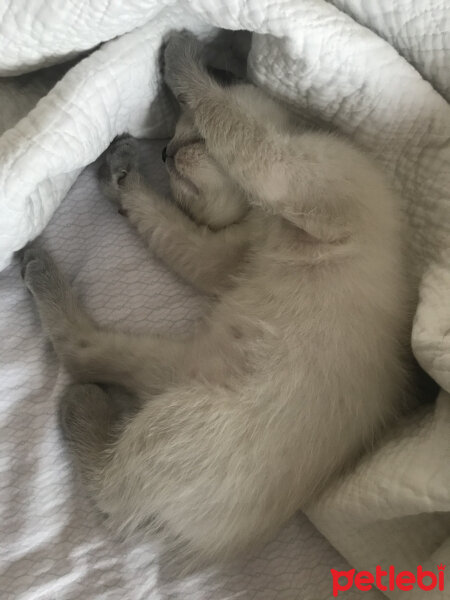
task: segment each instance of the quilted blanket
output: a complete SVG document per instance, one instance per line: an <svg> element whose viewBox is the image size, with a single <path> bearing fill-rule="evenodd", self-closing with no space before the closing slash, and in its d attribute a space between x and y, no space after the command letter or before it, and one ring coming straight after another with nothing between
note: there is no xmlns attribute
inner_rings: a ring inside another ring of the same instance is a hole
<svg viewBox="0 0 450 600"><path fill-rule="evenodd" d="M412 415L379 449L307 511L309 518L355 568L374 570L377 564L415 571L419 564L432 570L450 560L450 148L450 11L445 0L333 0L235 0L223 4L215 0L112 0L108 2L88 0L17 0L0 6L0 131L0 244L2 339L0 374L1 401L5 408L0 415L2 488L0 500L8 518L2 538L12 541L4 551L11 598L82 597L62 593L75 571L42 588L30 583L39 577L35 570L28 587L17 584L17 565L31 564L46 538L64 537L61 523L51 517L66 504L50 492L70 485L58 475L60 445L51 415L62 378L39 335L31 305L16 285L17 266L9 266L14 251L43 231L83 168L99 156L116 134L127 131L139 137L159 138L169 134L173 126L172 106L161 85L158 63L160 42L171 29L188 28L206 37L220 28L253 32L246 70L249 78L312 120L338 128L379 160L400 193L409 227L414 276L418 278L419 300L411 339L418 361L442 388L438 398ZM77 243L92 252L76 263L76 247L65 240L75 226L78 197L70 194L45 232L47 242L62 259L70 246L74 283L89 304L104 319L173 327L176 319L189 320L198 309L197 301L158 272L165 282L159 289L168 306L187 309L180 315L140 310L138 320L133 320L132 301L114 306L115 289L126 279L129 292L145 279L132 278L136 262L107 235L93 204L81 230L77 222ZM300 592L287 584L271 597L268 585L247 597L331 598L331 589L316 587L311 596L303 584ZM97 536L92 546L79 552L85 567L96 550L107 560L103 544ZM33 513L46 516L30 528L31 512L26 500L33 496L40 500ZM120 276L109 273L110 290L104 288L97 270L119 268ZM429 592L427 597L450 597L450 583L446 592ZM112 591L83 597L125 597ZM423 591L415 588L408 597L423 599ZM125 598L151 597L148 589ZM152 298L151 281L140 298ZM57 219L65 205L71 217ZM73 61L56 71L46 67ZM400 591L384 590L385 594L395 599ZM103 238L109 251L100 259ZM52 399L41 414L42 398ZM130 562L141 560L128 549ZM22 464L34 469L32 478ZM95 196L91 183L85 191Z"/></svg>

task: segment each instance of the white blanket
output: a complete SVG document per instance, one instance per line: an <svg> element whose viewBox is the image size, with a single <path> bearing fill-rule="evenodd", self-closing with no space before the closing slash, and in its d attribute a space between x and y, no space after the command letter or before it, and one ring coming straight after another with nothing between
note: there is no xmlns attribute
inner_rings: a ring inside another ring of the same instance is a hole
<svg viewBox="0 0 450 600"><path fill-rule="evenodd" d="M444 389L437 403L429 405L387 443L308 512L313 521L356 568L372 568L377 564L413 570L420 564L431 566L450 559L450 395L450 198L450 14L443 0L336 0L332 3L317 0L237 0L227 3L209 0L186 3L179 0L90 1L16 0L0 9L0 74L13 75L62 61L118 35L72 68L15 127L15 117L24 115L51 84L45 77L33 83L0 82L1 120L6 131L0 139L0 266L6 267L14 250L42 231L82 168L96 158L116 134L127 130L138 136L155 137L169 132L172 124L170 105L160 86L157 56L162 37L168 30L184 27L206 34L214 27L255 31L249 58L249 77L301 111L337 127L378 158L402 196L409 223L415 270L421 276L420 299L413 330L413 346L418 360ZM13 397L11 390L27 390L27 418L18 421L23 438L42 443L40 468L28 482L23 472L19 492L14 481L4 488L14 527L21 528L32 512L20 517L10 499L17 493L27 497L46 489L35 510L49 511L60 502L45 484L53 466L50 452L57 438L43 436L51 410L44 417L32 400L56 393L56 388L38 388L55 365L40 358L36 369L23 373L24 348L38 345L43 352L41 337L28 341L30 312L12 312L14 269L8 269L2 287L9 322L0 324L8 353L3 359L0 385ZM94 310L106 315L91 286L98 284L95 256L88 256L85 270L73 264L75 276L80 268L80 286ZM26 458L13 443L14 417L2 415L2 442L6 440L4 481L10 482L12 463ZM120 278L133 276L118 248L108 265L121 265ZM123 309L106 313L111 320L127 317L133 322L126 302ZM66 248L64 227L53 233L54 245ZM153 314L143 316L150 325L167 322ZM27 557L23 541L14 549L18 557ZM37 527L33 543L38 545L45 530ZM111 289L107 297L114 307L115 292ZM22 101L20 86L25 86L27 99ZM409 597L422 598L420 590ZM393 599L397 592L387 591Z"/></svg>

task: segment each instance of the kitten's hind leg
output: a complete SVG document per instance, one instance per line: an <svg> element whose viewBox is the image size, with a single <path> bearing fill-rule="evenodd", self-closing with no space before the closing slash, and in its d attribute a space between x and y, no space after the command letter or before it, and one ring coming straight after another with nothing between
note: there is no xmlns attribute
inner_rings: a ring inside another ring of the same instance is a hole
<svg viewBox="0 0 450 600"><path fill-rule="evenodd" d="M48 330L53 342L57 343L60 337L64 337L68 323L75 329L82 331L93 326L93 322L81 308L67 281L59 270L49 253L39 247L35 242L27 246L19 253L21 262L21 274L25 284L36 302L43 326Z"/></svg>
<svg viewBox="0 0 450 600"><path fill-rule="evenodd" d="M120 422L123 412L120 407L106 391L94 384L75 384L67 387L61 398L59 408L59 420L63 433L78 464L84 481L94 492L100 474L106 463L106 450L117 437L119 433Z"/></svg>

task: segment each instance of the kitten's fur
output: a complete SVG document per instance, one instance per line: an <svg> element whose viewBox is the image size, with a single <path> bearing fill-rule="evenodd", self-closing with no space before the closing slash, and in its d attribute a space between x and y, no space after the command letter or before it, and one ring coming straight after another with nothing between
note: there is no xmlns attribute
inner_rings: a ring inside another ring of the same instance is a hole
<svg viewBox="0 0 450 600"><path fill-rule="evenodd" d="M402 256L402 233L395 200L380 172L356 148L332 135L296 130L288 113L254 86L241 84L224 89L215 83L200 64L197 43L186 34L172 36L165 51L165 78L184 108L174 137L167 148L167 164L175 202L166 200L141 183L135 169L136 149L132 138L121 138L109 148L102 170L106 184L154 253L174 271L213 298L211 310L193 334L180 338L122 333L100 327L85 314L49 256L32 246L23 256L24 280L35 298L43 324L58 354L76 380L61 400L61 421L85 481L98 507L122 529L166 529L196 552L211 559L228 556L258 539L265 539L318 492L331 475L351 461L397 411L406 383L405 353L408 345L409 301ZM104 384L120 384L134 399L119 401Z"/></svg>

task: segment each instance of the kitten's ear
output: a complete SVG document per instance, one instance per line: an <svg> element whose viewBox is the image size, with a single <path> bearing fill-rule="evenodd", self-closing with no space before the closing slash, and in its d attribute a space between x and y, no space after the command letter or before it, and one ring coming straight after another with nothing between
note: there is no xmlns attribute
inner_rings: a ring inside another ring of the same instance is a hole
<svg viewBox="0 0 450 600"><path fill-rule="evenodd" d="M348 238L351 233L351 225L346 215L337 215L325 210L312 210L301 212L299 210L300 206L295 206L296 199L292 198L292 208L287 203L279 213L282 217L303 232L305 232L312 238L318 242L327 243L337 243Z"/></svg>
<svg viewBox="0 0 450 600"><path fill-rule="evenodd" d="M282 149L278 151L274 142L273 147L273 156L278 160L271 162L270 148L263 153L260 147L266 142L262 142L259 147L255 148L253 159L253 168L250 168L249 160L241 169L239 183L246 192L249 204L260 208L271 215L277 215L315 240L326 243L334 243L348 237L352 227L348 203L345 199L340 197L338 187L331 190L326 186L321 186L320 177L325 176L321 169L314 170L315 164L306 167L299 161L293 164L289 155L283 156ZM237 174L236 166L232 173ZM323 165L325 172L327 165Z"/></svg>

